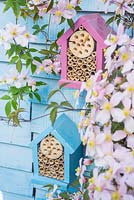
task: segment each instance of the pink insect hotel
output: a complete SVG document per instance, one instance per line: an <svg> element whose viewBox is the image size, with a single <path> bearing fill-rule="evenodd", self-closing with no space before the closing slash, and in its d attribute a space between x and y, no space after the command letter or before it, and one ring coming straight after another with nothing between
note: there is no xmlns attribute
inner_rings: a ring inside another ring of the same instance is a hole
<svg viewBox="0 0 134 200"><path fill-rule="evenodd" d="M66 87L78 89L81 87L81 83L87 81L90 77L91 75L95 74L95 72L101 69L103 69L104 65L104 50L107 46L104 43L105 40L107 36L113 30L108 26L106 25L105 21L101 16L100 14L90 14L81 17L76 21L75 26L73 31L71 28L65 32L63 36L62 36L58 39L57 43L61 48L61 79L59 80L59 84L68 83Z"/></svg>

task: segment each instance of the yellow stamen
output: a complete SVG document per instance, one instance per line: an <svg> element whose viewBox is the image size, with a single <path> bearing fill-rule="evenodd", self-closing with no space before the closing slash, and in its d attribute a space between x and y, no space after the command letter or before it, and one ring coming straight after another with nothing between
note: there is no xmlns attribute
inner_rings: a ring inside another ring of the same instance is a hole
<svg viewBox="0 0 134 200"><path fill-rule="evenodd" d="M116 191L112 193L112 200L120 200L121 198L121 197L118 191Z"/></svg>
<svg viewBox="0 0 134 200"><path fill-rule="evenodd" d="M114 35L110 36L110 39L109 39L112 43L116 43L117 41L117 37Z"/></svg>
<svg viewBox="0 0 134 200"><path fill-rule="evenodd" d="M92 95L96 97L97 95L98 97L98 94L95 90L94 92L93 90Z"/></svg>
<svg viewBox="0 0 134 200"><path fill-rule="evenodd" d="M123 110L123 115L124 113L125 117L128 117L130 114L130 110L129 110L125 108Z"/></svg>
<svg viewBox="0 0 134 200"><path fill-rule="evenodd" d="M90 178L89 181L90 184L94 184L95 182L94 178Z"/></svg>
<svg viewBox="0 0 134 200"><path fill-rule="evenodd" d="M125 170L127 173L131 173L133 169L131 166L127 166L125 169Z"/></svg>
<svg viewBox="0 0 134 200"><path fill-rule="evenodd" d="M122 59L124 62L128 60L129 58L129 54L127 52L122 55Z"/></svg>
<svg viewBox="0 0 134 200"><path fill-rule="evenodd" d="M43 12L46 13L47 9L48 8L43 8Z"/></svg>
<svg viewBox="0 0 134 200"><path fill-rule="evenodd" d="M11 35L16 36L17 34L16 30L12 31L11 30Z"/></svg>
<svg viewBox="0 0 134 200"><path fill-rule="evenodd" d="M110 103L111 102L108 102L104 104L104 110L109 111L110 111L112 107Z"/></svg>
<svg viewBox="0 0 134 200"><path fill-rule="evenodd" d="M84 126L88 126L89 124L89 118L86 118L83 123Z"/></svg>
<svg viewBox="0 0 134 200"><path fill-rule="evenodd" d="M96 186L95 189L96 191L101 192L102 190L100 186Z"/></svg>
<svg viewBox="0 0 134 200"><path fill-rule="evenodd" d="M55 14L57 15L55 16L61 17L62 16L62 12L59 10L58 11L57 10Z"/></svg>
<svg viewBox="0 0 134 200"><path fill-rule="evenodd" d="M105 139L107 142L111 142L112 141L112 137L110 133L108 133L107 135L106 133Z"/></svg>
<svg viewBox="0 0 134 200"><path fill-rule="evenodd" d="M17 79L17 77L15 75L13 78L13 81L16 81Z"/></svg>
<svg viewBox="0 0 134 200"><path fill-rule="evenodd" d="M88 80L87 80L86 84L86 88L89 89L92 87L92 82L94 82L90 79Z"/></svg>
<svg viewBox="0 0 134 200"><path fill-rule="evenodd" d="M76 171L76 173L80 174L81 170L79 166L75 171Z"/></svg>
<svg viewBox="0 0 134 200"><path fill-rule="evenodd" d="M84 116L85 115L85 111L84 110L80 112L80 116Z"/></svg>
<svg viewBox="0 0 134 200"><path fill-rule="evenodd" d="M44 66L40 66L39 69L40 71L44 71Z"/></svg>
<svg viewBox="0 0 134 200"><path fill-rule="evenodd" d="M95 144L94 140L89 140L88 145L92 148L96 147L95 146Z"/></svg>
<svg viewBox="0 0 134 200"><path fill-rule="evenodd" d="M30 36L28 32L23 35L27 38L31 37Z"/></svg>
<svg viewBox="0 0 134 200"><path fill-rule="evenodd" d="M128 92L134 92L134 87L131 85L130 84L127 88Z"/></svg>
<svg viewBox="0 0 134 200"><path fill-rule="evenodd" d="M70 10L74 7L73 6L70 2L67 6L67 9Z"/></svg>

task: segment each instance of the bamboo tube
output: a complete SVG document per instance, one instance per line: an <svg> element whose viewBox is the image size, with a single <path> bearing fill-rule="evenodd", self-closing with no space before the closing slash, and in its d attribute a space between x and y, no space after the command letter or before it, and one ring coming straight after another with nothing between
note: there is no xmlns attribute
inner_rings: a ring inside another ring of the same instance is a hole
<svg viewBox="0 0 134 200"><path fill-rule="evenodd" d="M81 76L80 79L80 81L84 82L86 80L85 77L86 76Z"/></svg>
<svg viewBox="0 0 134 200"><path fill-rule="evenodd" d="M76 74L79 76L83 75L82 74L82 70L77 70Z"/></svg>
<svg viewBox="0 0 134 200"><path fill-rule="evenodd" d="M93 58L96 58L96 51L93 51L91 55Z"/></svg>
<svg viewBox="0 0 134 200"><path fill-rule="evenodd" d="M77 63L80 67L83 63L83 60L82 59L78 59L77 62Z"/></svg>
<svg viewBox="0 0 134 200"><path fill-rule="evenodd" d="M68 63L66 63L70 66L72 66L73 62L72 60L68 60Z"/></svg>
<svg viewBox="0 0 134 200"><path fill-rule="evenodd" d="M73 77L75 81L79 81L80 79L81 78L77 75Z"/></svg>
<svg viewBox="0 0 134 200"><path fill-rule="evenodd" d="M82 71L86 71L87 69L87 65L83 64L82 66L81 64L81 69Z"/></svg>
<svg viewBox="0 0 134 200"><path fill-rule="evenodd" d="M68 71L73 71L73 67L72 66L68 66Z"/></svg>

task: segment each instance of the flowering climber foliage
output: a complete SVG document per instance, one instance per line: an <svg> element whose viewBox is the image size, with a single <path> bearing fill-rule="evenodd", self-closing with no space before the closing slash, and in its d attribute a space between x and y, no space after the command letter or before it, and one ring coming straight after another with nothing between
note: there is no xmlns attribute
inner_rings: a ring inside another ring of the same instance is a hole
<svg viewBox="0 0 134 200"><path fill-rule="evenodd" d="M27 96L31 98L35 97L38 101L42 101L38 91L39 86L47 84L40 81L36 81L32 76L34 73L39 74L43 72L47 74L53 74L55 75L60 73L61 66L58 46L57 45L55 40L52 44L49 38L49 32L52 20L56 24L63 23L66 19L68 23L73 29L73 22L72 18L76 15L76 11L80 9L79 5L79 1L75 0L67 1L58 0L60 1L46 0L47 1L41 0L19 0L12 3L12 0L6 0L4 9L5 13L7 10L12 9L15 15L16 19L15 23L11 23L7 24L0 31L0 43L5 51L5 53L8 57L9 63L14 65L9 71L8 73L4 74L0 77L0 84L5 86L8 90L7 95L2 96L1 99L6 101L5 112L10 121L13 121L14 126L19 124L19 116L20 102ZM28 31L26 26L21 26L18 22L19 17L23 17L25 19L32 18L35 23L33 27L33 34ZM35 43L38 38L38 34L43 34L45 43L43 49L39 50L31 47L30 43ZM38 23L38 19L42 19L46 16L50 17L49 18L49 23L47 22L41 26ZM64 29L57 34L57 39L64 33ZM51 43L50 48L48 48L47 43L50 44ZM67 102L69 106L71 105Z"/></svg>
<svg viewBox="0 0 134 200"><path fill-rule="evenodd" d="M90 114L86 111L81 113L81 119L79 124L79 128L82 142L86 147L86 156L94 159L95 168L92 171L92 176L87 179L88 185L86 189L88 192L89 199L113 200L130 199L134 199L134 185L132 179L134 175L134 125L134 75L134 60L133 56L134 48L133 38L129 38L123 31L123 26L121 23L119 26L117 35L109 34L105 42L109 46L105 51L106 63L105 72L100 71L88 81L82 85L81 90L87 90L85 109L90 106ZM97 78L101 75L102 79L100 80ZM83 181L83 192L85 190Z"/></svg>

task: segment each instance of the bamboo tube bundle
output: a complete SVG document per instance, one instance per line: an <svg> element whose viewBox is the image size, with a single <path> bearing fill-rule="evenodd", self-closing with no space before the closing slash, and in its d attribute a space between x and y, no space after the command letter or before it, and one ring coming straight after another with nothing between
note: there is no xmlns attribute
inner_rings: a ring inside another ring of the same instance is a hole
<svg viewBox="0 0 134 200"><path fill-rule="evenodd" d="M80 70L77 70L76 74L80 77L83 73L82 70L78 69Z"/></svg>
<svg viewBox="0 0 134 200"><path fill-rule="evenodd" d="M63 147L61 145L53 136L49 135L47 137L43 139L38 150L38 157L39 169L39 173L41 176L45 176L62 180L64 179L64 160ZM60 176L59 171L61 171L62 175L62 179Z"/></svg>
<svg viewBox="0 0 134 200"><path fill-rule="evenodd" d="M83 59L77 59L77 65L80 66L83 64Z"/></svg>

